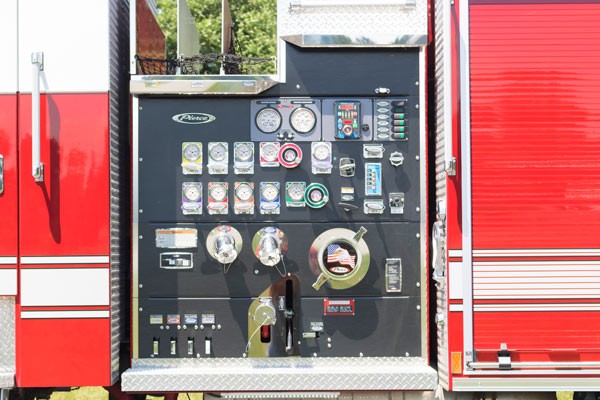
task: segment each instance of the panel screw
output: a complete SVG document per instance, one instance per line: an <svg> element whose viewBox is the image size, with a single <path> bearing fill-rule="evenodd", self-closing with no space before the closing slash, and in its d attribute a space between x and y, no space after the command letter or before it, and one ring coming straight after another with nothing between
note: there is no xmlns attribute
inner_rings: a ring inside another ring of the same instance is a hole
<svg viewBox="0 0 600 400"><path fill-rule="evenodd" d="M257 275L259 274L259 270L254 270L254 274Z"/></svg>
<svg viewBox="0 0 600 400"><path fill-rule="evenodd" d="M139 288L143 288L143 284L139 284Z"/></svg>
<svg viewBox="0 0 600 400"><path fill-rule="evenodd" d="M421 310L421 306L419 305L417 305L416 308L417 310Z"/></svg>
<svg viewBox="0 0 600 400"><path fill-rule="evenodd" d="M143 209L139 209L139 213L142 214L143 213Z"/></svg>
<svg viewBox="0 0 600 400"><path fill-rule="evenodd" d="M419 213L421 209L419 208L421 207L416 207L416 212L418 212Z"/></svg>
<svg viewBox="0 0 600 400"><path fill-rule="evenodd" d="M151 354L150 357L153 358L154 358L154 354Z"/></svg>
<svg viewBox="0 0 600 400"><path fill-rule="evenodd" d="M419 281L418 283L417 281L416 286L419 287L421 286Z"/></svg>
<svg viewBox="0 0 600 400"><path fill-rule="evenodd" d="M200 330L204 330L205 326L204 328L204 325L200 325Z"/></svg>
<svg viewBox="0 0 600 400"><path fill-rule="evenodd" d="M186 330L187 330L187 325L183 325L183 329Z"/></svg>
<svg viewBox="0 0 600 400"><path fill-rule="evenodd" d="M327 346L328 348L332 348L332 344L330 343L328 343Z"/></svg>
<svg viewBox="0 0 600 400"><path fill-rule="evenodd" d="M327 340L327 342L331 343L332 341L331 337L328 337Z"/></svg>
<svg viewBox="0 0 600 400"><path fill-rule="evenodd" d="M363 357L364 356L362 352L360 352L359 355L359 357Z"/></svg>
<svg viewBox="0 0 600 400"><path fill-rule="evenodd" d="M139 159L139 162L143 162L143 158L141 156Z"/></svg>
<svg viewBox="0 0 600 400"><path fill-rule="evenodd" d="M143 235L139 235L138 237L140 240L143 239Z"/></svg>
<svg viewBox="0 0 600 400"><path fill-rule="evenodd" d="M245 353L243 353L242 357L245 358L247 358L247 354Z"/></svg>
<svg viewBox="0 0 600 400"><path fill-rule="evenodd" d="M177 329L180 330L181 330L181 325L177 325Z"/></svg>
<svg viewBox="0 0 600 400"><path fill-rule="evenodd" d="M419 81L415 82L415 85L418 86L419 86Z"/></svg>
<svg viewBox="0 0 600 400"><path fill-rule="evenodd" d="M416 235L416 238L420 238L421 236L418 232Z"/></svg>
<svg viewBox="0 0 600 400"><path fill-rule="evenodd" d="M216 328L216 326L214 325L212 325L212 330L215 330Z"/></svg>
<svg viewBox="0 0 600 400"><path fill-rule="evenodd" d="M418 154L415 158L417 161L420 160L420 156Z"/></svg>
<svg viewBox="0 0 600 400"><path fill-rule="evenodd" d="M140 307L139 310L141 313L143 310L143 308Z"/></svg>
<svg viewBox="0 0 600 400"><path fill-rule="evenodd" d="M409 357L410 355L407 351L405 354L406 357Z"/></svg>
<svg viewBox="0 0 600 400"><path fill-rule="evenodd" d="M223 329L222 328L222 327L219 323L217 326L218 331L219 330Z"/></svg>
<svg viewBox="0 0 600 400"><path fill-rule="evenodd" d="M416 104L415 108L418 109L419 109L419 104Z"/></svg>
<svg viewBox="0 0 600 400"><path fill-rule="evenodd" d="M317 353L313 353L313 357L317 357Z"/></svg>
<svg viewBox="0 0 600 400"><path fill-rule="evenodd" d="M164 326L161 325L160 328L162 330L164 330Z"/></svg>
<svg viewBox="0 0 600 400"><path fill-rule="evenodd" d="M167 330L171 329L170 328L168 325L164 328Z"/></svg>

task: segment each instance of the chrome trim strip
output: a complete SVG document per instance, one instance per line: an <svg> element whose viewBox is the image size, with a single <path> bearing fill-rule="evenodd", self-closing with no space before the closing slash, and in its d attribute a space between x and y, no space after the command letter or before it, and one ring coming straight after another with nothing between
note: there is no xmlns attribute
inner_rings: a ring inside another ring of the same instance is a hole
<svg viewBox="0 0 600 400"><path fill-rule="evenodd" d="M461 157L462 215L462 225L463 277L464 309L463 313L464 367L466 373L468 363L474 361L473 328L473 296L472 273L472 206L471 183L471 141L470 118L470 63L469 59L470 51L469 42L470 38L469 23L469 0L462 0L460 4L460 23L459 30L460 52L460 66L461 140Z"/></svg>
<svg viewBox="0 0 600 400"><path fill-rule="evenodd" d="M132 94L203 94L212 95L235 94L256 95L278 84L277 76L259 75L228 75L224 76L180 75L141 75L131 77L130 90Z"/></svg>
<svg viewBox="0 0 600 400"><path fill-rule="evenodd" d="M452 124L453 120L453 106L452 85L453 81L452 58L452 26L451 21L452 9L451 0L442 0L442 10L443 36L442 40L444 44L443 49L443 56L444 80L443 84L444 98L444 151L445 161L444 169L447 171L454 157Z"/></svg>
<svg viewBox="0 0 600 400"><path fill-rule="evenodd" d="M17 262L17 257L0 257L0 265L15 265Z"/></svg>
<svg viewBox="0 0 600 400"><path fill-rule="evenodd" d="M130 0L129 12L130 11L129 29L130 35L130 47L129 51L130 55L130 73L133 78L137 73L136 63L137 41L137 0ZM141 0L139 1L145 1Z"/></svg>
<svg viewBox="0 0 600 400"><path fill-rule="evenodd" d="M427 219L428 215L427 208L428 201L427 194L427 181L428 177L427 166L427 139L426 116L427 103L426 92L427 83L426 74L426 51L423 47L419 53L419 98L420 146L419 162L421 188L420 189L420 196L421 200L420 205L420 237L421 253L420 258L421 272L420 276L421 296L421 355L424 356L428 354L429 335L428 310L431 305L428 300L428 274L429 270L428 261L428 240Z"/></svg>
<svg viewBox="0 0 600 400"><path fill-rule="evenodd" d="M110 259L109 256L28 256L24 257L20 257L20 261L22 265L41 264L108 264Z"/></svg>
<svg viewBox="0 0 600 400"><path fill-rule="evenodd" d="M407 47L421 47L427 45L427 35L415 34L411 35L379 34L361 35L357 36L330 34L298 34L294 35L289 35L280 37L285 41L304 48L321 48L319 47L334 48L359 47L363 48L384 47L388 48Z"/></svg>
<svg viewBox="0 0 600 400"><path fill-rule="evenodd" d="M131 347L132 358L138 358L139 328L139 274L138 270L139 262L139 257L138 253L139 245L139 164L139 96L133 96L132 103L132 169L132 216L132 250L131 254L132 264L131 288L132 300L131 312L132 314L131 339Z"/></svg>
<svg viewBox="0 0 600 400"><path fill-rule="evenodd" d="M21 311L21 319L64 319L87 318L110 318L110 312L101 310L66 310L62 311Z"/></svg>
<svg viewBox="0 0 600 400"><path fill-rule="evenodd" d="M473 256L482 258L487 257L559 257L563 256L567 257L582 257L587 256L591 257L600 256L600 249L473 249Z"/></svg>

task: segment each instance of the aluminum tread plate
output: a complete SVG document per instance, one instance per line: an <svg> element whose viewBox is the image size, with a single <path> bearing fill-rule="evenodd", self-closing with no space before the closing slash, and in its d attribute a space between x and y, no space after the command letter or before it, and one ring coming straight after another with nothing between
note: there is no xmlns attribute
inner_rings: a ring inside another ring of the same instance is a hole
<svg viewBox="0 0 600 400"><path fill-rule="evenodd" d="M2 371L4 372L0 372L0 388L13 388L15 384L15 380L14 378L15 374L14 371L6 372Z"/></svg>
<svg viewBox="0 0 600 400"><path fill-rule="evenodd" d="M437 386L437 373L421 358L372 357L374 358L320 358L218 359L197 360L143 359L133 359L132 367L122 374L122 387L124 391L144 391L149 392L172 391L338 391L342 388L346 390L434 390Z"/></svg>
<svg viewBox="0 0 600 400"><path fill-rule="evenodd" d="M0 388L9 388L14 386L15 364L15 297L0 297L0 321L3 321L0 324Z"/></svg>

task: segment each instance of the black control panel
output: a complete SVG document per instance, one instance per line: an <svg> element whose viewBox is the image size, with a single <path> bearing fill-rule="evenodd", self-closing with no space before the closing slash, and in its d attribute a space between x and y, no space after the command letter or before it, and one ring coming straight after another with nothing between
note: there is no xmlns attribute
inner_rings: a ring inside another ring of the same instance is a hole
<svg viewBox="0 0 600 400"><path fill-rule="evenodd" d="M139 358L407 356L422 356L423 343L422 310L426 303L422 286L424 239L420 233L426 217L421 196L425 175L421 144L420 96L415 85L419 75L418 51L354 51L326 52L288 47L288 80L257 96L140 97L138 116L136 242L139 310L134 314L139 328L135 346ZM318 76L313 75L315 55L329 63L343 62L348 74L362 77L350 94L348 79L341 80L335 71L323 68ZM389 85L390 95L375 95L375 88Z"/></svg>

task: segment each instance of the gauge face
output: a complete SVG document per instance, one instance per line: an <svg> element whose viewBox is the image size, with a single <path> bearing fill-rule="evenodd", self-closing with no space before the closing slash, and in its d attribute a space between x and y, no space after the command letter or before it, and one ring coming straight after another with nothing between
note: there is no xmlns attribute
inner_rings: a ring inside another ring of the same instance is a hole
<svg viewBox="0 0 600 400"><path fill-rule="evenodd" d="M253 193L253 188L248 184L243 183L245 184L240 184L237 188L235 193L238 198L243 201L247 201L252 197Z"/></svg>
<svg viewBox="0 0 600 400"><path fill-rule="evenodd" d="M290 123L293 129L299 133L307 133L311 131L315 127L316 123L316 117L313 111L304 107L300 107L302 108L298 108L291 113L290 119Z"/></svg>
<svg viewBox="0 0 600 400"><path fill-rule="evenodd" d="M196 202L200 199L201 195L201 191L199 186L194 184L193 184L186 186L183 193L187 200L194 202Z"/></svg>
<svg viewBox="0 0 600 400"><path fill-rule="evenodd" d="M253 154L253 148L251 144L247 143L240 143L236 146L235 151L235 156L238 160L243 161L248 161L252 158Z"/></svg>
<svg viewBox="0 0 600 400"><path fill-rule="evenodd" d="M272 201L276 200L279 195L279 189L273 184L265 184L261 191L261 194L264 199L268 201Z"/></svg>
<svg viewBox="0 0 600 400"><path fill-rule="evenodd" d="M193 143L188 143L184 148L184 156L187 160L192 161L194 161L198 160L201 156L201 150L199 146L197 144Z"/></svg>
<svg viewBox="0 0 600 400"><path fill-rule="evenodd" d="M211 187L210 192L211 197L216 201L222 201L226 198L227 194L227 190L224 186L220 185L216 185Z"/></svg>
<svg viewBox="0 0 600 400"><path fill-rule="evenodd" d="M259 130L260 130L264 133L273 133L279 129L281 125L282 120L281 115L277 110L273 108L267 107L259 111L256 116L256 124Z"/></svg>
<svg viewBox="0 0 600 400"><path fill-rule="evenodd" d="M225 159L227 154L227 149L223 143L215 143L210 149L209 154L212 159L216 161L221 161Z"/></svg>
<svg viewBox="0 0 600 400"><path fill-rule="evenodd" d="M283 152L283 159L287 162L292 162L297 159L298 155L298 154L295 150L290 148L291 149L288 149Z"/></svg>
<svg viewBox="0 0 600 400"><path fill-rule="evenodd" d="M268 161L274 161L277 159L278 155L278 149L276 145L272 143L266 143L261 149L261 153L263 158Z"/></svg>
<svg viewBox="0 0 600 400"><path fill-rule="evenodd" d="M288 187L287 192L289 198L294 201L301 201L304 196L305 186L299 183L295 183L293 184L292 184Z"/></svg>
<svg viewBox="0 0 600 400"><path fill-rule="evenodd" d="M309 192L309 197L311 201L317 203L322 201L324 196L323 192L319 190L314 189Z"/></svg>
<svg viewBox="0 0 600 400"><path fill-rule="evenodd" d="M327 160L330 156L330 150L329 146L323 143L315 146L313 150L313 155L317 160L322 161Z"/></svg>

